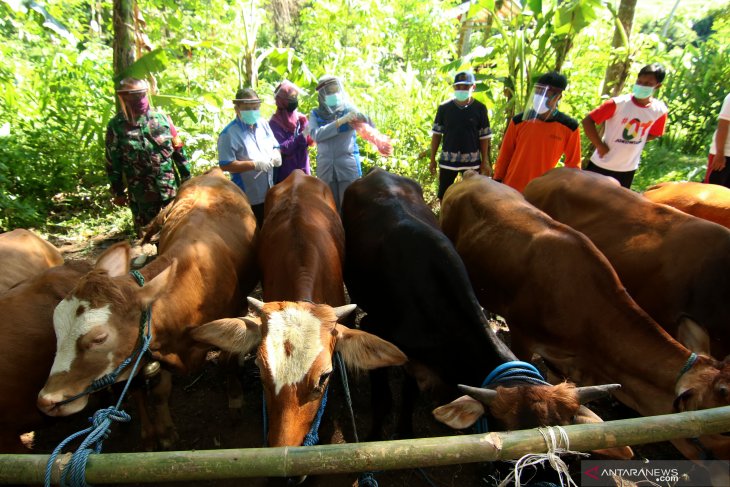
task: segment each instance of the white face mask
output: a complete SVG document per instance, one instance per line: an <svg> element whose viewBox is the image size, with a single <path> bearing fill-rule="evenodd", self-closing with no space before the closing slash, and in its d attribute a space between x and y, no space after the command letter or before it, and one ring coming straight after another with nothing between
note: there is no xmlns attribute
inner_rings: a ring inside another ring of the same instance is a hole
<svg viewBox="0 0 730 487"><path fill-rule="evenodd" d="M546 113L549 109L547 103L549 98L544 95L537 94L533 96L533 110L540 115Z"/></svg>

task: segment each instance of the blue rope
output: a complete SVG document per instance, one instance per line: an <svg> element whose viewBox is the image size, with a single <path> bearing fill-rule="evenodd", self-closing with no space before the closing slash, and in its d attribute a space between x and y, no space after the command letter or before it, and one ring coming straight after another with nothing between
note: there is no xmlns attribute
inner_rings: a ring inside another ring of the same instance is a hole
<svg viewBox="0 0 730 487"><path fill-rule="evenodd" d="M302 446L312 446L318 444L319 440L318 432L319 428L324 412L327 402L329 388L329 384L323 394L321 402L314 420L311 426L309 431L305 437L303 441Z"/></svg>
<svg viewBox="0 0 730 487"><path fill-rule="evenodd" d="M535 366L529 363L521 361L511 361L502 364L497 367L486 377L481 386L482 388L486 388L498 385L498 384L516 380L522 382L526 382L538 385L550 385L543 377ZM482 434L489 431L487 418L485 414L481 416L475 425L476 432Z"/></svg>
<svg viewBox="0 0 730 487"><path fill-rule="evenodd" d="M71 435L60 443L54 450L50 456L46 466L44 482L45 487L51 487L51 474L54 463L64 447L75 439L84 435L88 435L73 454L70 461L61 472L59 484L63 487L89 487L85 480L86 474L86 464L91 453L98 453L102 451L103 442L109 435L112 422L129 422L131 418L127 413L119 408L126 394L141 360L148 348L151 341L151 312L149 308L142 315L140 322L140 344L124 362L111 373L99 379L95 380L87 390L92 389L91 392L99 389L93 389L94 385L104 384L109 385L113 384L121 371L137 356L130 373L130 379L126 383L116 405L96 411L89 420L92 426ZM140 286L144 285L144 279L138 271L131 271ZM86 394L82 393L71 399L75 399ZM144 333L145 323L147 332Z"/></svg>

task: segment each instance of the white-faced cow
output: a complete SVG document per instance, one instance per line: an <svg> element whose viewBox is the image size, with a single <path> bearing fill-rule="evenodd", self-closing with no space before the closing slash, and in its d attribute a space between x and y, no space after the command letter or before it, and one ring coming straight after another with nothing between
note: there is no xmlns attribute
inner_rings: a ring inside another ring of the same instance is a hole
<svg viewBox="0 0 730 487"><path fill-rule="evenodd" d="M0 264L2 268L0 275L0 293L26 279L39 274L49 268L63 264L63 258L54 246L29 230L21 229L17 229L0 234Z"/></svg>
<svg viewBox="0 0 730 487"><path fill-rule="evenodd" d="M706 356L695 356L667 333L632 300L603 254L582 234L554 220L528 203L518 191L469 171L463 181L449 188L443 200L442 227L464 260L478 297L484 306L505 317L509 325L513 349L521 356L541 355L553 371L580 384L620 383L622 387L613 393L617 399L644 415L666 414L675 411L695 410L730 404L730 366ZM730 438L718 435L700 437L697 442L677 439L674 443L688 458L700 458L706 453L722 459L730 458Z"/></svg>
<svg viewBox="0 0 730 487"><path fill-rule="evenodd" d="M361 327L397 345L409 358L408 368L421 390L429 390L439 402L457 398L457 384L478 386L498 367L518 359L492 331L471 287L465 267L450 241L439 228L436 218L424 202L420 186L412 180L376 168L347 189L343 205L343 217L347 246L345 277L350 296L368 313L361 321ZM578 391L571 383L554 386L536 384L535 378L519 374L503 382L490 384L493 389L487 402L492 429L515 429L572 423L576 416L590 416L592 422L601 420L580 405ZM435 412L438 419L457 428L465 428L484 412L484 407L476 400L464 398ZM379 436L383 417L390 406L390 396L387 391L387 377L375 377L373 394L374 436ZM404 408L399 435L412 435L410 413L413 387L404 392ZM619 455L631 455L625 449Z"/></svg>
<svg viewBox="0 0 730 487"><path fill-rule="evenodd" d="M406 358L395 346L367 333L337 323L357 306L346 305L342 277L344 234L330 189L324 182L297 170L269 191L265 203L265 218L259 240L259 259L262 276L264 302L248 298L260 320L238 319L219 320L202 326L194 332L196 338L225 350L246 353L257 348L257 362L264 388L268 422L268 446L297 446L302 444L319 410L333 371L333 352L340 352L346 364L352 368L368 369L405 363Z"/></svg>
<svg viewBox="0 0 730 487"><path fill-rule="evenodd" d="M664 205L654 203L636 193L614 184L612 179L593 173L561 168L536 179L524 192L526 199L555 219L585 234L607 258L634 300L673 336L694 351L722 358L730 353L730 230L719 225L687 214Z"/></svg>
<svg viewBox="0 0 730 487"><path fill-rule="evenodd" d="M91 267L80 262L51 268L18 284L0 295L0 309L3 315L0 325L0 396L0 453L27 453L18 436L43 425L49 418L41 413L35 406L38 392L48 377L56 348L56 340L53 325L53 310Z"/></svg>
<svg viewBox="0 0 730 487"><path fill-rule="evenodd" d="M652 202L668 205L694 216L715 222L730 229L730 189L720 185L694 182L666 182L652 186L642 194Z"/></svg>
<svg viewBox="0 0 730 487"><path fill-rule="evenodd" d="M54 311L54 323L58 344L55 358L47 382L38 395L38 407L47 414L57 416L70 414L84 407L87 401L85 395L68 403L64 401L81 393L95 380L112 371L131 355L139 340L141 315L151 306L152 341L150 347L151 356L163 364L164 368L186 374L203 364L206 349L197 345L190 332L198 325L217 318L240 315L244 294L252 290L257 279L253 241L256 225L249 203L242 191L216 168L184 184L174 202L158 217L164 220L160 236L158 258L140 270L146 283L141 287L129 273L130 248L126 243L114 245L98 259L95 269L86 275ZM168 448L177 437L163 396L170 393L169 372L156 390L162 397L157 400L157 423L153 426L160 446ZM143 438L149 447L153 440L143 423ZM129 372L128 368L117 379L125 379Z"/></svg>

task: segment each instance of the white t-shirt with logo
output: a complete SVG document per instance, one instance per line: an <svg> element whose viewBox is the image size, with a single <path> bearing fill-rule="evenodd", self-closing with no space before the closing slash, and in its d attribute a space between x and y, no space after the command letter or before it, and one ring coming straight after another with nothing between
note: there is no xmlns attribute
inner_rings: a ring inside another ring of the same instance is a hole
<svg viewBox="0 0 730 487"><path fill-rule="evenodd" d="M668 109L664 103L653 98L647 106L638 105L630 94L626 94L610 99L588 114L596 124L605 123L605 128L603 140L610 150L604 157L599 156L597 149L590 158L595 165L605 169L618 172L628 172L638 169L641 153L649 135L660 136L664 133Z"/></svg>
<svg viewBox="0 0 730 487"><path fill-rule="evenodd" d="M719 118L720 119L726 120L730 121L730 93L725 98L720 111ZM716 140L717 132L717 128L714 134L713 134L710 152L713 155L717 153ZM725 146L723 154L727 157L730 156L730 135L728 135L725 142Z"/></svg>

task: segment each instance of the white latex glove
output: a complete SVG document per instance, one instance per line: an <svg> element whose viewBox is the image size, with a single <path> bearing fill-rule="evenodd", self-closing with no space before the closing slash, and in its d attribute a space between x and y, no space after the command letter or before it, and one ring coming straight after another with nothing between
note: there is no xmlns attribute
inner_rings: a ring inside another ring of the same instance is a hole
<svg viewBox="0 0 730 487"><path fill-rule="evenodd" d="M280 167L282 163L282 159L281 154L279 150L275 150L273 155L271 159L271 163L273 167Z"/></svg>
<svg viewBox="0 0 730 487"><path fill-rule="evenodd" d="M341 126L357 120L358 119L358 115L356 111L351 111L346 114L342 117L337 120L338 124L338 126Z"/></svg>
<svg viewBox="0 0 730 487"><path fill-rule="evenodd" d="M256 161L252 161L254 162L255 170L261 172L266 172L270 171L273 167L272 160L258 160Z"/></svg>

